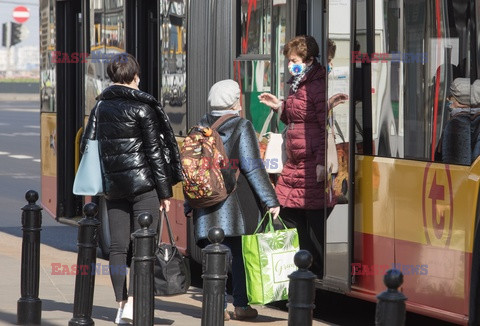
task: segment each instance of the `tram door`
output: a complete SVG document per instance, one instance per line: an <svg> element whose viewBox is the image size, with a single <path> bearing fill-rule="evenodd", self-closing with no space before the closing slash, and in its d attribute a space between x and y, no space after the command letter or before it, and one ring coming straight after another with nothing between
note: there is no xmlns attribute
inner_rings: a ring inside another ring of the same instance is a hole
<svg viewBox="0 0 480 326"><path fill-rule="evenodd" d="M332 173L328 173L327 191L326 200L334 200L336 203L325 223L326 240L324 261L325 265L322 287L334 291L349 292L351 283L350 272L352 245L351 229L352 225L349 216L350 184L349 171L349 154L350 124L349 120L350 100L336 106L328 112L327 131L330 139L327 143L327 152L332 153L337 152L336 160L328 154L327 165ZM330 69L327 82L327 98L339 93L350 95L350 66L351 20L351 1L329 1L328 3L325 25L327 38L322 42L324 55L328 58L328 43L334 41L335 55L330 63Z"/></svg>

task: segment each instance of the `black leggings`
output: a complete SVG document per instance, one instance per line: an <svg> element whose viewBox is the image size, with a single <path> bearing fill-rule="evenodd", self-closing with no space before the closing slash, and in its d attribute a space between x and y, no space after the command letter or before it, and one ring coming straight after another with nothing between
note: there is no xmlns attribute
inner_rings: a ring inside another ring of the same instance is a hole
<svg viewBox="0 0 480 326"><path fill-rule="evenodd" d="M313 255L313 263L310 269L314 273L319 277L323 279L323 251L325 239L324 238L324 230L325 224L324 209L314 210L299 209L282 207L279 215L288 228L297 228L299 240L300 249L308 250Z"/></svg>
<svg viewBox="0 0 480 326"><path fill-rule="evenodd" d="M152 224L149 228L156 231L159 218L159 211L160 203L156 191L153 190L146 193L126 198L114 200L106 200L108 212L109 225L111 241L110 250L110 274L117 302L123 301L127 300L127 296L126 275L117 271L125 270L127 261L127 255L131 239L130 240L131 233L141 228L137 220L139 213L146 212L151 214L153 218ZM130 270L128 296L133 296L133 264Z"/></svg>

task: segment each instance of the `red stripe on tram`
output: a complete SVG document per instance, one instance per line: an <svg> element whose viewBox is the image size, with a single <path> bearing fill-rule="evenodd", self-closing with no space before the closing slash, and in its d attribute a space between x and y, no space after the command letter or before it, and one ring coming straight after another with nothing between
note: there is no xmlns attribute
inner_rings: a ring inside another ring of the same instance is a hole
<svg viewBox="0 0 480 326"><path fill-rule="evenodd" d="M432 136L431 161L434 161L435 152L436 144L437 122L438 108L438 101L440 85L440 74L441 70L439 65L436 72L435 92L434 101L434 116ZM437 59L441 58L440 57L440 53L439 43L442 35L441 30L441 17L440 4L440 0L436 0L436 14L437 36Z"/></svg>

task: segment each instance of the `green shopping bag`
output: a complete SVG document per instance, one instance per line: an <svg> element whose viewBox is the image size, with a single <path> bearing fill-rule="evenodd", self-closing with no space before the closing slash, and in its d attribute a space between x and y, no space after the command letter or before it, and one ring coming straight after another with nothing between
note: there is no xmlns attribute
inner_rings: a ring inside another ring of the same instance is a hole
<svg viewBox="0 0 480 326"><path fill-rule="evenodd" d="M242 250L245 268L247 293L249 304L265 304L270 302L288 299L289 275L298 269L294 263L294 255L299 249L299 243L297 229L288 229L283 222L280 217L278 217L285 229L278 230L274 230L271 213L267 212L258 225L253 235L246 235L242 236ZM269 219L264 233L257 233L268 214Z"/></svg>

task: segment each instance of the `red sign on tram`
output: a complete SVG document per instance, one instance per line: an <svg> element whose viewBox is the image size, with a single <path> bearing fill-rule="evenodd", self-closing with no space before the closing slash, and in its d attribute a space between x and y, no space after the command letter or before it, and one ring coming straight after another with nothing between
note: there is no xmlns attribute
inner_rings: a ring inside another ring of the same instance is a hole
<svg viewBox="0 0 480 326"><path fill-rule="evenodd" d="M428 163L424 171L422 203L423 218L425 237L428 244L443 247L449 247L452 234L453 220L453 209L454 211L453 199L452 184L449 166L445 164L444 169L435 168L431 168L432 164Z"/></svg>
<svg viewBox="0 0 480 326"><path fill-rule="evenodd" d="M23 23L27 21L29 19L30 15L29 9L23 6L18 6L14 8L13 15L14 20L19 23Z"/></svg>

